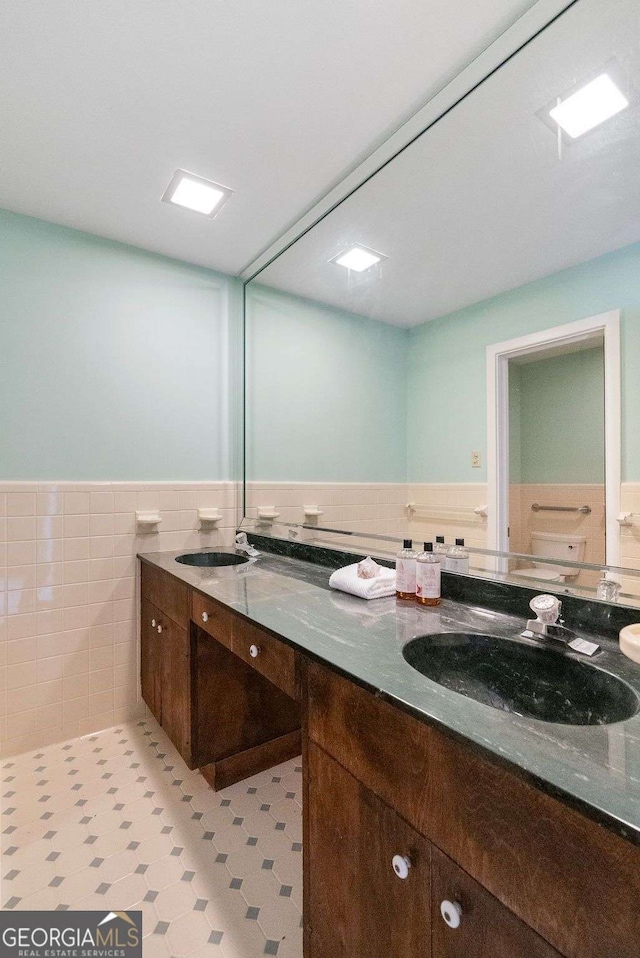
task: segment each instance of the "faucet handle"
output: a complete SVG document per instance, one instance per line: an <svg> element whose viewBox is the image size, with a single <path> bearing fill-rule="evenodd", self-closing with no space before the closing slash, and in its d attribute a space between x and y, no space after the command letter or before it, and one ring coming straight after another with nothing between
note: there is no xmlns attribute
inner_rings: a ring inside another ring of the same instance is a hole
<svg viewBox="0 0 640 958"><path fill-rule="evenodd" d="M558 620L561 609L561 603L556 596L549 594L541 594L533 598L530 602L530 607L536 614L538 621L547 625L555 624Z"/></svg>

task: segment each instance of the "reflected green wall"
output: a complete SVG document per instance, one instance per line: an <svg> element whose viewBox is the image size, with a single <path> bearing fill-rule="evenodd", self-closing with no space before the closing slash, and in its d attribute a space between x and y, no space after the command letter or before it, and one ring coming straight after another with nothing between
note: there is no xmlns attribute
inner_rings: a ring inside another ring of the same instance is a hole
<svg viewBox="0 0 640 958"><path fill-rule="evenodd" d="M522 364L510 362L509 372L510 482L515 483L604 483L604 354L602 346Z"/></svg>
<svg viewBox="0 0 640 958"><path fill-rule="evenodd" d="M408 479L414 482L486 482L486 346L492 344L615 309L621 309L622 389L622 481L640 481L640 430L637 423L640 412L640 244L635 244L424 324L409 331L408 376ZM470 453L479 449L483 456L482 469L471 469Z"/></svg>
<svg viewBox="0 0 640 958"><path fill-rule="evenodd" d="M247 289L246 333L247 351L247 479L267 481L406 482L407 456L407 395L405 385L408 331L251 284Z"/></svg>
<svg viewBox="0 0 640 958"><path fill-rule="evenodd" d="M240 434L239 369L241 304L239 282L223 275L29 217L0 210L0 480L225 480L239 473L236 437Z"/></svg>

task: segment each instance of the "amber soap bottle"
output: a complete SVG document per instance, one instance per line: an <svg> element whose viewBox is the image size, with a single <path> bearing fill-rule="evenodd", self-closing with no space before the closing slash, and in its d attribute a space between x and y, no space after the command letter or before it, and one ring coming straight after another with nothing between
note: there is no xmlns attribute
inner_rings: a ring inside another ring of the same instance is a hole
<svg viewBox="0 0 640 958"><path fill-rule="evenodd" d="M433 552L433 544L429 542L424 542L424 551L417 556L416 565L416 598L418 603L428 606L437 606L441 604L441 560L439 555Z"/></svg>
<svg viewBox="0 0 640 958"><path fill-rule="evenodd" d="M403 542L403 549L397 553L396 560L396 597L405 600L415 600L416 594L416 561L417 553L412 549L412 539L405 539Z"/></svg>

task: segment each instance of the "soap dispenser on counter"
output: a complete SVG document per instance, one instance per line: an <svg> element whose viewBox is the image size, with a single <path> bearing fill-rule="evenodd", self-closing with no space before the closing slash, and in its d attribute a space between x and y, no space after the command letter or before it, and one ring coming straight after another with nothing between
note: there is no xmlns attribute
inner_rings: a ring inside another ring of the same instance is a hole
<svg viewBox="0 0 640 958"><path fill-rule="evenodd" d="M418 603L428 606L438 606L441 602L441 559L433 550L433 542L424 542L424 551L417 556L416 567L416 598Z"/></svg>
<svg viewBox="0 0 640 958"><path fill-rule="evenodd" d="M396 562L396 597L400 599L409 600L415 600L416 594L416 561L417 553L412 549L412 539L405 539L403 542L403 549L397 553Z"/></svg>

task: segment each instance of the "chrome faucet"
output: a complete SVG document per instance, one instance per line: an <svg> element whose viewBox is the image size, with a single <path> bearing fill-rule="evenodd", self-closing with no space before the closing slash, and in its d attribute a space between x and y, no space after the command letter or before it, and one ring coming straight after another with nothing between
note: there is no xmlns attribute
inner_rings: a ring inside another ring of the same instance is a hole
<svg viewBox="0 0 640 958"><path fill-rule="evenodd" d="M536 619L528 619L526 629L521 635L530 638L536 636L560 642L573 651L591 656L600 650L600 646L581 638L573 631L565 627L563 620L559 618L562 606L557 597L549 594L543 594L534 597L530 603L530 607L536 614Z"/></svg>
<svg viewBox="0 0 640 958"><path fill-rule="evenodd" d="M247 535L243 532L236 533L235 542L235 548L237 552L241 552L251 557L256 557L260 555L260 552L251 545L248 541Z"/></svg>

